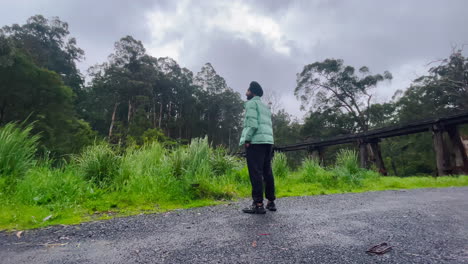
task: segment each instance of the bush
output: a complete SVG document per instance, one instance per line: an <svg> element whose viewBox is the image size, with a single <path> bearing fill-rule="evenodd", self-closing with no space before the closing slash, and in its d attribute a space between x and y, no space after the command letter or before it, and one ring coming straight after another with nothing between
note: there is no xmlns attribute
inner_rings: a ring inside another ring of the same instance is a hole
<svg viewBox="0 0 468 264"><path fill-rule="evenodd" d="M35 165L36 161L34 157L37 150L39 137L35 135L31 136L32 125L28 125L24 129L13 123L9 123L0 128L0 178L7 178L5 180L8 184L21 177L26 173L28 169Z"/></svg>
<svg viewBox="0 0 468 264"><path fill-rule="evenodd" d="M228 174L234 169L240 167L240 161L235 157L227 154L227 153L226 149L222 147L218 147L218 148L213 150L212 153L210 161L214 176L219 176L223 175Z"/></svg>
<svg viewBox="0 0 468 264"><path fill-rule="evenodd" d="M114 178L118 175L121 161L119 156L117 156L108 144L102 143L97 145L91 146L86 148L80 156L75 159L85 179L91 181L96 184L100 187L108 187L112 182Z"/></svg>
<svg viewBox="0 0 468 264"><path fill-rule="evenodd" d="M332 171L335 176L339 182L352 186L357 186L361 185L362 179L372 177L378 177L376 173L368 173L367 169L360 168L358 161L357 154L354 150L342 149L337 154L336 160L336 164Z"/></svg>
<svg viewBox="0 0 468 264"><path fill-rule="evenodd" d="M337 181L333 174L321 167L317 160L307 158L303 162L300 171L301 176L305 182L314 183L319 183L328 188L335 185Z"/></svg>
<svg viewBox="0 0 468 264"><path fill-rule="evenodd" d="M273 175L276 177L280 178L284 178L288 175L289 171L289 168L287 158L285 154L283 153L275 153L274 157L272 161L272 165Z"/></svg>

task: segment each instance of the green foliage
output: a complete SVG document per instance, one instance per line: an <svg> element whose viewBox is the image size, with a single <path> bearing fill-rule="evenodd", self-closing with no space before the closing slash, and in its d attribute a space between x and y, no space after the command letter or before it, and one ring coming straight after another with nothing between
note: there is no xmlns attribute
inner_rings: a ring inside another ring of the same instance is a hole
<svg viewBox="0 0 468 264"><path fill-rule="evenodd" d="M7 178L3 181L12 181L22 177L27 171L30 168L36 164L35 155L37 149L39 138L37 135L32 135L31 131L33 127L32 125L28 125L24 128L12 123L9 123L0 128L0 178Z"/></svg>
<svg viewBox="0 0 468 264"><path fill-rule="evenodd" d="M96 184L100 187L109 187L113 180L117 175L119 171L121 159L110 147L108 144L102 143L87 147L80 155L76 157L76 162L85 179L90 181Z"/></svg>
<svg viewBox="0 0 468 264"><path fill-rule="evenodd" d="M76 66L76 61L80 61L84 56L84 51L76 46L76 39L69 36L68 24L55 17L49 20L40 15L36 15L31 17L27 20L26 24L22 25L15 24L11 26L6 26L2 29L6 36L11 40L15 47L32 58L33 62L40 67L56 72L62 76L62 81L68 86L72 87L73 91L78 94L83 83L83 79Z"/></svg>
<svg viewBox="0 0 468 264"><path fill-rule="evenodd" d="M272 168L274 177L283 178L287 177L289 173L289 169L288 162L286 155L283 153L275 153L274 157L272 161Z"/></svg>
<svg viewBox="0 0 468 264"><path fill-rule="evenodd" d="M453 53L446 59L442 60L438 66L432 67L429 71L429 75L418 78L413 83L405 92L399 91L395 94L400 96L396 103L399 109L399 122L406 122L431 117L442 116L468 110L468 91L466 88L468 85L468 59L462 55L461 50Z"/></svg>
<svg viewBox="0 0 468 264"><path fill-rule="evenodd" d="M344 112L350 115L354 122L354 129L360 131L367 131L369 128L369 114L370 100L372 96L370 91L383 81L392 79L392 75L387 71L382 74L378 74L372 75L367 67L361 67L358 74L353 66L344 66L343 60L327 59L322 62L316 62L305 66L302 72L298 74L297 83L295 94L302 102L301 108L305 109L313 99L315 111L319 109Z"/></svg>
<svg viewBox="0 0 468 264"><path fill-rule="evenodd" d="M162 131L159 129L153 128L155 129L149 129L144 132L142 136L143 140L142 144L143 143L150 143L155 141L160 142L165 142L170 140L169 138L164 135L163 131Z"/></svg>
<svg viewBox="0 0 468 264"><path fill-rule="evenodd" d="M433 148L432 136L430 132L423 133L412 135L408 135L395 138L389 138L382 141L381 144L382 155L385 159L385 163L389 172L393 175L398 176L408 176L432 174L435 170L435 155Z"/></svg>
<svg viewBox="0 0 468 264"><path fill-rule="evenodd" d="M227 150L223 147L219 147L215 149L214 149L210 159L212 169L215 176L218 176L230 173L234 169L239 167L240 163L239 159L233 156L229 155L228 156Z"/></svg>
<svg viewBox="0 0 468 264"><path fill-rule="evenodd" d="M338 153L336 159L336 164L333 170L334 175L338 181L342 182L346 184L355 185L359 185L361 180L365 176L364 172L366 171L359 167L357 153L353 150L345 149L341 149Z"/></svg>
<svg viewBox="0 0 468 264"><path fill-rule="evenodd" d="M212 149L206 138L193 140L189 146L178 146L170 148L156 141L141 146L127 148L120 156L107 144L103 143L88 147L70 163L63 163L62 168L51 168L55 161L47 158L38 160L35 164L30 164L23 177L19 179L13 189L7 191L9 184L5 181L5 177L0 177L0 228L26 228L65 223L74 223L103 217L108 218L106 214L110 212L114 215L126 215L144 212L156 212L176 208L213 204L223 200L250 196L251 189L248 171L244 161L228 156L226 148ZM393 188L437 187L455 185L459 186L468 185L468 177L435 180L427 177L415 178L408 180L378 176L375 172L361 169L357 165L356 153L352 151L342 151L337 157L337 162L330 170L320 166L316 160L304 160L298 171L289 170L285 155L277 153L273 162L278 197L297 195L304 195L373 190Z"/></svg>
<svg viewBox="0 0 468 264"><path fill-rule="evenodd" d="M170 58L156 58L149 56L141 42L134 39L130 36L126 36L115 43L116 50L110 56L110 61L92 68L92 84L87 89L86 100L81 104L87 109L86 116L94 128L98 130L100 134L108 136L111 142L126 144L128 140L141 146L146 138L157 138L170 144L174 142L190 142L192 138L208 136L208 141L215 145L224 145L232 150L237 143L241 127L241 117L243 109L240 95L227 86L225 80L218 75L211 64L205 65L195 78L190 70L180 67L176 61Z"/></svg>
<svg viewBox="0 0 468 264"><path fill-rule="evenodd" d="M20 202L26 205L32 205L43 206L47 208L57 209L76 205L82 202L86 195L91 189L77 171L72 168L65 169L51 169L47 166L38 166L28 172L22 181L20 181L17 186L15 195Z"/></svg>
<svg viewBox="0 0 468 264"><path fill-rule="evenodd" d="M188 158L186 163L186 167L184 168L185 172L185 178L190 179L196 180L200 177L207 176L213 176L211 168L210 158L211 156L211 149L208 143L208 138L201 139L197 138L192 141L187 151Z"/></svg>
<svg viewBox="0 0 468 264"><path fill-rule="evenodd" d="M0 64L0 78L2 81L0 84L0 93L4 99L0 101L0 124L4 124L10 122L35 122L33 132L41 134L41 147L51 150L54 154L61 155L76 152L78 152L83 145L89 144L95 135L87 123L81 120L77 119L73 106L74 93L69 87L64 85L60 77L57 73L38 67L32 63L31 59L26 56L17 50L12 57L13 63L3 67Z"/></svg>
<svg viewBox="0 0 468 264"><path fill-rule="evenodd" d="M331 172L326 170L320 166L318 160L310 159L306 158L308 159L304 159L301 167L299 171L300 175L304 182L311 183L319 183L326 187L334 186L336 182L336 179Z"/></svg>

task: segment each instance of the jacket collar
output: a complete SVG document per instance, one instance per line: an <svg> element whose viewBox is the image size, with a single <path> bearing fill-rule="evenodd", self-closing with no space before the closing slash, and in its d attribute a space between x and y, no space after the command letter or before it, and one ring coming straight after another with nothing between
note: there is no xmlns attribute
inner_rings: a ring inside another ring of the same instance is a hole
<svg viewBox="0 0 468 264"><path fill-rule="evenodd" d="M254 96L253 98L244 102L244 106L250 101L256 101L260 100L260 97L258 96Z"/></svg>

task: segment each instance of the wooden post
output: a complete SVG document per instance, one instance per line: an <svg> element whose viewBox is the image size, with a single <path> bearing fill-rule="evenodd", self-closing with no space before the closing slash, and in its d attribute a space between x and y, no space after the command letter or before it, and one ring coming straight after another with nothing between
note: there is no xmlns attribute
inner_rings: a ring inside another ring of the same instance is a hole
<svg viewBox="0 0 468 264"><path fill-rule="evenodd" d="M468 162L467 151L461 139L457 126L451 126L447 128L447 130L450 140L452 144L452 150L454 158L454 168L453 173L460 174L468 174Z"/></svg>
<svg viewBox="0 0 468 264"><path fill-rule="evenodd" d="M309 155L309 156L312 160L316 160L321 166L323 163L323 149L321 148L314 148L312 147L308 149Z"/></svg>
<svg viewBox="0 0 468 264"><path fill-rule="evenodd" d="M387 174L387 170L386 170L384 162L382 158L380 147L378 143L381 140L377 139L373 139L370 143L372 154L373 152L374 162L379 169L379 173L386 176Z"/></svg>
<svg viewBox="0 0 468 264"><path fill-rule="evenodd" d="M368 154L367 143L364 139L360 139L358 140L359 148L360 166L363 168L368 168Z"/></svg>
<svg viewBox="0 0 468 264"><path fill-rule="evenodd" d="M449 174L451 171L449 167L450 165L450 159L446 144L445 144L443 136L444 129L443 128L440 124L435 124L432 126L433 138L433 143L436 156L437 176L441 176Z"/></svg>

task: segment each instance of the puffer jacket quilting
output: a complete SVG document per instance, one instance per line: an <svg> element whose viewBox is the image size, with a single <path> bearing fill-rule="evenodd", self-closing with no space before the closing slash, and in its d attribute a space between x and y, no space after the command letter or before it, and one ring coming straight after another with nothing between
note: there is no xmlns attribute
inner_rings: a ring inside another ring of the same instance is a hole
<svg viewBox="0 0 468 264"><path fill-rule="evenodd" d="M242 145L249 141L252 144L274 144L273 132L272 125L271 116L271 112L269 108L262 102L261 103L260 97L256 96L250 100L245 103L245 116L242 134L240 140L239 145Z"/></svg>

